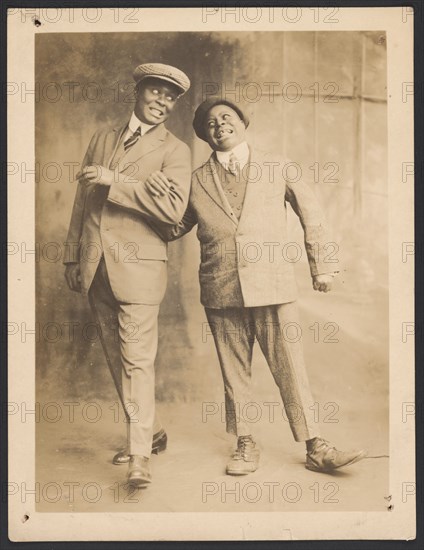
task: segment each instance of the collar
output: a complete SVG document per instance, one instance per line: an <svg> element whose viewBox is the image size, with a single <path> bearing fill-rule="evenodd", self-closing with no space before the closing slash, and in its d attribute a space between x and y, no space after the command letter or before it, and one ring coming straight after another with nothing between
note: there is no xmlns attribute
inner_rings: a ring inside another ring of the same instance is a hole
<svg viewBox="0 0 424 550"><path fill-rule="evenodd" d="M230 155L233 153L239 163L240 169L241 171L247 163L249 158L250 152L247 142L243 141L231 150L223 152L219 151L216 151L217 161L226 168L229 163Z"/></svg>
<svg viewBox="0 0 424 550"><path fill-rule="evenodd" d="M137 128L141 126L141 135L143 136L147 131L156 126L157 125L152 125L146 124L140 121L133 111L130 120L128 124L128 130L131 131L131 136L137 129Z"/></svg>

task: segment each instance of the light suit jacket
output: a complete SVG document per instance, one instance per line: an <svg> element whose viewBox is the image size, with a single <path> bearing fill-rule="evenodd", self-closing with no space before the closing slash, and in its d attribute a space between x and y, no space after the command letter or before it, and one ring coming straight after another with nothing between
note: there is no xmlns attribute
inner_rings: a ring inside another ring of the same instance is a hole
<svg viewBox="0 0 424 550"><path fill-rule="evenodd" d="M114 183L109 187L80 181L77 190L65 250L65 263L80 262L82 293L87 295L103 252L113 293L118 301L130 303L160 304L166 289L167 277L167 243L150 227L149 222L155 220L165 224L177 224L181 219L188 204L191 172L191 155L188 147L160 124L142 136L136 144L120 158L115 171ZM96 132L91 141L82 165L97 165L109 168L126 126ZM146 191L144 181L155 170L162 170L173 183L173 189L164 197L154 197Z"/></svg>
<svg viewBox="0 0 424 550"><path fill-rule="evenodd" d="M337 264L325 262L325 247L327 236L323 214L315 196L306 183L285 181L282 175L286 161L274 155L251 150L250 161L243 170L249 169L249 173L244 202L239 221L232 210L220 183L216 167L217 160L215 154L202 166L193 173L189 204L182 221L172 229L162 227L161 234L165 239L172 240L180 237L189 231L197 224L197 235L201 245L201 260L199 274L202 304L208 308L248 307L287 303L298 298L293 266L304 251L289 238L287 227L286 202L289 202L303 226L306 251L312 276L337 271Z"/></svg>

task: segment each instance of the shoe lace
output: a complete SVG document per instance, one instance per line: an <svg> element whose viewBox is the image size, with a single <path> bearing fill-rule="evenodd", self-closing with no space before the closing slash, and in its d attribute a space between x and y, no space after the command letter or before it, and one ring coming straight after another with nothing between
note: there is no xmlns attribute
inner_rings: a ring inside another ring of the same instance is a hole
<svg viewBox="0 0 424 550"><path fill-rule="evenodd" d="M322 449L325 448L327 452L332 450L337 451L337 450L329 441L322 438L321 437L317 443L316 443L312 452L320 450L324 450Z"/></svg>
<svg viewBox="0 0 424 550"><path fill-rule="evenodd" d="M254 447L254 443L251 437L252 436L240 436L238 439L238 443L237 448L234 454L234 457L240 458L245 457L247 452L252 448Z"/></svg>

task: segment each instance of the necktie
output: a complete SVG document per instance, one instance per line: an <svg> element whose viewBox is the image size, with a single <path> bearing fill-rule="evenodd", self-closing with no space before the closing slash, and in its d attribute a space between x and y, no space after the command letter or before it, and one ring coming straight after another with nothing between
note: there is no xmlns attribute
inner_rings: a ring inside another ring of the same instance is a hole
<svg viewBox="0 0 424 550"><path fill-rule="evenodd" d="M240 168L239 163L236 157L233 152L230 155L228 165L228 169L232 174L236 176L239 174L239 170Z"/></svg>
<svg viewBox="0 0 424 550"><path fill-rule="evenodd" d="M137 142L141 135L141 127L139 126L135 132L128 138L124 141L124 147L126 153L136 142Z"/></svg>

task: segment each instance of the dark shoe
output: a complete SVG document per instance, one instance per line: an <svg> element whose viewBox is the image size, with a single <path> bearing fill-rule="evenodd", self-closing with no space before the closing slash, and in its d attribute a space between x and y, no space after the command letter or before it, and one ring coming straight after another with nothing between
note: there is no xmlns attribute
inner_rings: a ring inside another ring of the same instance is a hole
<svg viewBox="0 0 424 550"><path fill-rule="evenodd" d="M259 463L260 451L256 448L256 444L251 436L242 436L238 437L237 448L227 465L226 469L226 473L230 475L245 475L253 472L257 470Z"/></svg>
<svg viewBox="0 0 424 550"><path fill-rule="evenodd" d="M353 464L366 457L368 452L364 450L356 450L347 452L339 451L328 442L321 438L315 438L312 448L307 452L305 468L317 472L330 472L336 469Z"/></svg>
<svg viewBox="0 0 424 550"><path fill-rule="evenodd" d="M131 455L129 464L128 475L128 483L135 487L140 487L150 484L152 479L150 470L149 459L145 457L138 455Z"/></svg>
<svg viewBox="0 0 424 550"><path fill-rule="evenodd" d="M157 455L160 453L165 452L165 451L167 447L167 440L168 440L166 432L163 429L153 435L152 448L152 454L156 454Z"/></svg>
<svg viewBox="0 0 424 550"><path fill-rule="evenodd" d="M152 454L158 454L165 451L167 446L167 436L166 432L162 429L153 436L152 449ZM130 459L127 449L123 449L114 456L112 462L116 465L120 465L129 463Z"/></svg>

